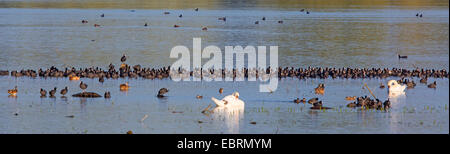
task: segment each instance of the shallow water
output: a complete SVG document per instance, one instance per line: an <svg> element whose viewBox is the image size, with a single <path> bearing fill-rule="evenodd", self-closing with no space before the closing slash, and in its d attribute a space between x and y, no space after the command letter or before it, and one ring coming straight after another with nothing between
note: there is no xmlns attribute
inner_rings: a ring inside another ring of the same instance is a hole
<svg viewBox="0 0 450 154"><path fill-rule="evenodd" d="M72 66L79 67L98 66L104 68L111 63L118 65L120 57L125 51L129 57L127 63L131 65L140 64L144 67L158 67L170 65L175 60L169 58L170 49L177 45L185 45L192 48L192 37L202 37L202 46L215 45L223 49L227 45L279 45L279 66L308 67L370 67L433 68L449 70L449 14L448 1L396 1L392 3L363 1L348 5L343 0L332 3L320 2L316 4L310 1L277 3L270 1L248 2L226 1L197 1L183 5L170 1L163 3L147 2L141 3L133 1L128 3L103 1L42 1L0 1L0 70L31 69ZM286 78L279 81L278 89L273 93L258 93L259 82L174 82L168 79L160 80L125 79L107 80L102 84L96 79L81 79L89 85L88 90L103 94L106 90L111 91L112 99L96 98L81 99L69 96L80 91L79 82L66 79L38 78L0 76L0 88L6 92L0 92L0 133L124 133L130 129L135 133L449 133L449 80L429 78L429 82L436 80L439 86L435 89L429 89L415 78L416 88L407 91L405 96L390 100L394 108L388 112L380 111L364 111L344 107L349 101L345 101L345 96L356 96L371 95L362 87L366 82L376 96L383 101L387 99L387 90L377 88L380 82L386 83L389 79L310 79L302 80ZM228 111L216 110L214 114L205 115L200 112L211 103L210 97L222 98L217 91L222 86L227 95L237 90L246 103L244 111ZM325 111L313 111L309 109L310 105L291 103L296 97L305 98L318 97L325 105L336 109ZM48 90L56 86L58 90L57 98L39 98L39 88ZM326 83L325 96L317 95L312 92L318 83ZM154 96L161 87L169 88L168 98L160 99ZM19 86L18 98L8 97L6 90ZM130 82L131 88L128 92L119 92L119 83ZM66 86L70 87L68 98L60 98L59 90ZM397 60L397 53L408 55L408 60ZM312 10L310 15L299 12L300 7ZM416 12L423 12L424 18L415 18ZM217 17L227 16L227 22L220 22ZM207 26L209 31L202 31L201 26ZM196 99L195 95L203 95L204 99ZM89 24L81 24L82 19L88 20ZM163 15L163 11L170 11L171 15ZM100 28L93 27L94 23L101 24ZM197 7L201 8L197 13L192 9ZM182 26L178 28L173 28L174 23ZM142 123L141 120L145 115L149 115ZM257 26L253 23L257 20L261 21ZM283 20L284 24L278 24L277 20ZM268 19L264 21L259 20L264 16ZM99 18L103 12L106 18ZM176 17L182 12L183 18ZM149 27L142 26L147 22Z"/></svg>

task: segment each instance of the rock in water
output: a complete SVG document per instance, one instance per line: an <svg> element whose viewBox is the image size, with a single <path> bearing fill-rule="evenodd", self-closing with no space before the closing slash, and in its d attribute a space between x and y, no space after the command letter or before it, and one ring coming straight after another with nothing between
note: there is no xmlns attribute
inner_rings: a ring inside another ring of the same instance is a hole
<svg viewBox="0 0 450 154"><path fill-rule="evenodd" d="M102 97L102 96L96 93L92 92L81 92L83 93L78 93L71 96L76 97L85 97L89 98Z"/></svg>

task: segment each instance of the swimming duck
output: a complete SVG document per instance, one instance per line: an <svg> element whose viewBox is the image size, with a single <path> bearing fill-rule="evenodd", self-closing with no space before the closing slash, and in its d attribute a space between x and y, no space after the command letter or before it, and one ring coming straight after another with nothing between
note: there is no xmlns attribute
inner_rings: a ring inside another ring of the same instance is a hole
<svg viewBox="0 0 450 154"><path fill-rule="evenodd" d="M57 93L57 87L54 87L54 89L49 91L50 98L51 97L55 97L56 91Z"/></svg>
<svg viewBox="0 0 450 154"><path fill-rule="evenodd" d="M255 21L255 24L259 24L259 21Z"/></svg>
<svg viewBox="0 0 450 154"><path fill-rule="evenodd" d="M170 12L164 12L164 14L170 14Z"/></svg>
<svg viewBox="0 0 450 154"><path fill-rule="evenodd" d="M315 103L314 103L312 107L310 107L310 109L315 110L322 110L333 109L329 107L324 107L322 103L322 101L320 101Z"/></svg>
<svg viewBox="0 0 450 154"><path fill-rule="evenodd" d="M310 104L313 104L317 102L318 100L317 96L316 98L312 98L308 100L309 105Z"/></svg>
<svg viewBox="0 0 450 154"><path fill-rule="evenodd" d="M306 14L310 14L309 10L308 12L307 10Z"/></svg>
<svg viewBox="0 0 450 154"><path fill-rule="evenodd" d="M200 95L197 95L196 98L198 99L202 99L204 97Z"/></svg>
<svg viewBox="0 0 450 154"><path fill-rule="evenodd" d="M298 103L296 104L302 103L306 103L306 98L301 99L301 100L298 98L294 100L294 103Z"/></svg>
<svg viewBox="0 0 450 154"><path fill-rule="evenodd" d="M98 24L94 24L94 27L100 27L100 25Z"/></svg>
<svg viewBox="0 0 450 154"><path fill-rule="evenodd" d="M402 59L407 59L409 57L404 55L404 56L398 54L398 58L400 59L404 58Z"/></svg>
<svg viewBox="0 0 450 154"><path fill-rule="evenodd" d="M427 88L436 88L436 84L437 86L436 81L435 81L427 86L429 87Z"/></svg>
<svg viewBox="0 0 450 154"><path fill-rule="evenodd" d="M164 94L166 94L169 90L165 88L161 88L158 92L157 97L165 97Z"/></svg>
<svg viewBox="0 0 450 154"><path fill-rule="evenodd" d="M46 97L47 91L41 88L40 91L41 97Z"/></svg>
<svg viewBox="0 0 450 154"><path fill-rule="evenodd" d="M315 88L315 93L318 94L323 95L324 93L324 88L325 88L323 83L322 83L318 85L319 86Z"/></svg>
<svg viewBox="0 0 450 154"><path fill-rule="evenodd" d="M420 82L421 83L427 84L427 78L425 77L421 79Z"/></svg>
<svg viewBox="0 0 450 154"><path fill-rule="evenodd" d="M352 103L347 104L347 107L352 108L357 107L357 104L354 102L350 102Z"/></svg>
<svg viewBox="0 0 450 154"><path fill-rule="evenodd" d="M423 16L423 14L420 14L419 17L422 18Z"/></svg>
<svg viewBox="0 0 450 154"><path fill-rule="evenodd" d="M143 25L146 27L149 25L146 23Z"/></svg>
<svg viewBox="0 0 450 154"><path fill-rule="evenodd" d="M383 103L384 107L384 110L388 110L391 106L390 100L389 99L387 100Z"/></svg>
<svg viewBox="0 0 450 154"><path fill-rule="evenodd" d="M416 85L416 83L415 82L411 80L412 81L407 81L407 83L406 84L408 89L411 89L415 87Z"/></svg>
<svg viewBox="0 0 450 154"><path fill-rule="evenodd" d="M219 20L226 21L226 17L221 17L219 18L217 19Z"/></svg>
<svg viewBox="0 0 450 154"><path fill-rule="evenodd" d="M419 13L417 13L416 16L417 18L419 15Z"/></svg>
<svg viewBox="0 0 450 154"><path fill-rule="evenodd" d="M351 101L351 100L355 100L356 98L356 96L350 97L352 96L349 96L345 97L345 99Z"/></svg>
<svg viewBox="0 0 450 154"><path fill-rule="evenodd" d="M202 29L203 31L207 31L207 27L203 27Z"/></svg>
<svg viewBox="0 0 450 154"><path fill-rule="evenodd" d="M101 17L105 17L105 15L103 14L101 14Z"/></svg>
<svg viewBox="0 0 450 154"><path fill-rule="evenodd" d="M130 86L129 87L128 82L124 83L126 84L120 84L120 90L123 91L127 91L128 90Z"/></svg>
<svg viewBox="0 0 450 154"><path fill-rule="evenodd" d="M281 24L284 22L281 20L279 21L277 22Z"/></svg>
<svg viewBox="0 0 450 154"><path fill-rule="evenodd" d="M213 97L211 98L214 103L219 107L244 107L245 103L241 100L239 98L239 93L237 92L235 92L231 95L226 96L221 100L219 100Z"/></svg>
<svg viewBox="0 0 450 154"><path fill-rule="evenodd" d="M122 64L123 63L127 60L126 55L125 53L124 53L120 60L121 60Z"/></svg>
<svg viewBox="0 0 450 154"><path fill-rule="evenodd" d="M297 98L294 100L294 104L295 103L299 104L301 101L299 98Z"/></svg>
<svg viewBox="0 0 450 154"><path fill-rule="evenodd" d="M196 8L195 7L195 11L198 11L200 9Z"/></svg>
<svg viewBox="0 0 450 154"><path fill-rule="evenodd" d="M79 80L81 78L75 75L69 75L69 80Z"/></svg>
<svg viewBox="0 0 450 154"><path fill-rule="evenodd" d="M301 9L300 12L304 12L305 10L306 9Z"/></svg>
<svg viewBox="0 0 450 154"><path fill-rule="evenodd" d="M264 17L261 19L264 21L267 19Z"/></svg>
<svg viewBox="0 0 450 154"><path fill-rule="evenodd" d="M182 18L182 14L181 14L177 17Z"/></svg>
<svg viewBox="0 0 450 154"><path fill-rule="evenodd" d="M380 83L380 87L378 88L383 89L385 88L385 85L382 83Z"/></svg>
<svg viewBox="0 0 450 154"><path fill-rule="evenodd" d="M407 86L403 85L397 84L399 83L395 80L390 80L388 83L388 92L391 93L403 93L406 87Z"/></svg>
<svg viewBox="0 0 450 154"><path fill-rule="evenodd" d="M14 89L10 89L8 90L8 94L10 94L10 96L16 96L18 91L17 87L16 85Z"/></svg>
<svg viewBox="0 0 450 154"><path fill-rule="evenodd" d="M179 25L174 25L175 28L180 27Z"/></svg>
<svg viewBox="0 0 450 154"><path fill-rule="evenodd" d="M109 91L106 91L104 95L104 98L111 98L111 95Z"/></svg>
<svg viewBox="0 0 450 154"><path fill-rule="evenodd" d="M84 83L83 84L82 80L79 86L83 91L84 93L86 88L87 90L88 85Z"/></svg>
<svg viewBox="0 0 450 154"><path fill-rule="evenodd" d="M223 88L220 88L219 91L220 94L224 93L223 92Z"/></svg>
<svg viewBox="0 0 450 154"><path fill-rule="evenodd" d="M68 87L66 87L60 91L60 94L64 96L68 91Z"/></svg>

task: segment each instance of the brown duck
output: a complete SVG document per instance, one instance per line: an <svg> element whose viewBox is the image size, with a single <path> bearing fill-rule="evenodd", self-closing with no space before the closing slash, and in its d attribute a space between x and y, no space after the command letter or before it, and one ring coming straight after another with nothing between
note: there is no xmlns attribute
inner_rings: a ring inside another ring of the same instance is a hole
<svg viewBox="0 0 450 154"><path fill-rule="evenodd" d="M10 89L8 90L8 94L10 94L12 96L16 96L18 91L17 87L16 85L14 89Z"/></svg>

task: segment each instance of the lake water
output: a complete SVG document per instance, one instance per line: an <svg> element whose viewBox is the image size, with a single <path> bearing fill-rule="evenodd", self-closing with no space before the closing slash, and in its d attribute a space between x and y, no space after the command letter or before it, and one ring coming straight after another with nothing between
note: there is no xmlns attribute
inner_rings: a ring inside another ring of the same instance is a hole
<svg viewBox="0 0 450 154"><path fill-rule="evenodd" d="M58 1L44 0L36 1L20 0L16 1L0 1L0 70L38 69L53 66L60 68L71 66L78 67L97 67L106 68L111 62L118 67L121 54L126 53L128 57L127 63L131 65L140 64L144 67L159 67L171 65L176 59L169 59L170 50L177 45L184 45L192 49L192 37L201 37L203 46L215 45L223 49L229 45L279 46L279 65L285 67L301 67L404 68L449 69L449 1L351 1L339 0L331 2L325 1L260 1L244 2L229 0L182 2L170 0L165 2L115 1ZM393 104L392 111L364 111L344 107L351 101L345 101L344 97L371 95L362 86L366 83L376 96L383 101L387 99L387 90L377 88L381 82L386 83L390 79L310 79L302 80L287 78L279 81L278 89L272 93L259 93L259 82L174 82L169 79L157 80L127 79L107 80L102 84L96 79L80 79L89 85L88 90L102 94L106 91L111 91L112 99L97 98L79 99L70 95L82 91L78 88L79 82L66 79L38 78L0 76L0 112L0 133L124 133L130 129L135 133L449 133L449 80L430 78L428 82L437 81L437 89L429 89L415 77L416 88L407 90L406 95L391 100ZM218 91L222 86L226 95L238 90L245 103L245 111L226 111L218 109L212 114L206 115L200 112L211 103L210 97L222 98ZM291 101L298 97L307 98L318 97L325 105L336 109L325 111L312 111L309 104L296 104ZM58 86L57 98L39 98L39 88L51 89ZM314 94L314 88L320 83L325 83L326 91L324 96ZM17 98L10 98L5 91L17 85L20 91ZM169 88L168 98L158 99L155 93L163 87ZM132 88L127 92L119 92L119 85L128 81ZM69 87L69 97L60 99L59 90L65 87ZM397 54L408 55L408 60L398 60ZM218 17L227 17L227 22L219 21ZM415 17L416 13L423 13L423 18ZM203 95L204 99L196 99L195 95ZM89 24L82 24L80 20L88 20ZM300 12L304 7L311 13ZM208 27L208 31L201 31L204 26ZM174 28L175 23L182 27ZM193 8L200 8L197 13ZM164 15L167 10L172 13ZM105 14L104 19L99 16ZM260 19L266 17L265 22Z"/></svg>

